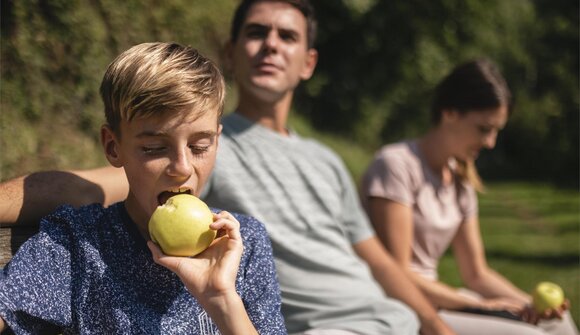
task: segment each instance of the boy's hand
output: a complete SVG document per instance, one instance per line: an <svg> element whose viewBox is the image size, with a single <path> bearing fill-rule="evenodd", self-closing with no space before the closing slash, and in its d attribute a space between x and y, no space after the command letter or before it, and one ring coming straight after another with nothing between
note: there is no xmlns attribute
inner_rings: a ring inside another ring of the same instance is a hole
<svg viewBox="0 0 580 335"><path fill-rule="evenodd" d="M209 227L218 231L217 237L207 249L193 258L168 256L164 254L158 246L151 241L146 242L152 253L154 261L177 274L188 290L202 305L208 304L215 300L221 300L218 298L236 294L235 287L235 281L243 249L242 239L239 228L240 224L229 212L223 211L218 214L214 214L214 221Z"/></svg>

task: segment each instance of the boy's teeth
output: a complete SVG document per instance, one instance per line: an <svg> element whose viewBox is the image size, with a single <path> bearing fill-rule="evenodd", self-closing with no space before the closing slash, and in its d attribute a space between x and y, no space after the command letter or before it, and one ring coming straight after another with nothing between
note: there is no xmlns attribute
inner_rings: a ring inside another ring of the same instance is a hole
<svg viewBox="0 0 580 335"><path fill-rule="evenodd" d="M173 193L185 193L189 190L186 188L177 188L175 189L174 189L169 190Z"/></svg>

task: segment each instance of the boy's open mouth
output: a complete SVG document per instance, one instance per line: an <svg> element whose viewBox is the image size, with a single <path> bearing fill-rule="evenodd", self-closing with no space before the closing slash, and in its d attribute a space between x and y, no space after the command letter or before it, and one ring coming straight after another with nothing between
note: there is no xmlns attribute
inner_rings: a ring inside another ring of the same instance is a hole
<svg viewBox="0 0 580 335"><path fill-rule="evenodd" d="M161 192L158 196L158 204L161 205L165 204L166 201L171 197L180 194L192 194L192 190L187 188L176 188L178 189L174 189L167 191Z"/></svg>

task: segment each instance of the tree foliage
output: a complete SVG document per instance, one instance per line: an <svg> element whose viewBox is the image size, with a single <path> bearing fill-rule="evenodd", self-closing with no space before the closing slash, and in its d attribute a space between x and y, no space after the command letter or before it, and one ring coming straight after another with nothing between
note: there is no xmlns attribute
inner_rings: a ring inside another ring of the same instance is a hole
<svg viewBox="0 0 580 335"><path fill-rule="evenodd" d="M492 154L483 155L478 162L484 174L538 178L560 177L577 184L579 167L578 2L563 0L432 0L381 1L377 0L314 0L319 22L319 65L313 78L300 87L295 108L318 129L338 134L373 151L382 144L416 136L428 127L428 111L434 85L457 63L479 56L491 57L500 65L516 97L516 110ZM237 0L143 0L31 0L27 1L3 0L1 4L1 89L0 180L34 170L54 168L82 168L104 164L98 140L99 127L103 121L101 101L98 96L98 86L107 64L120 52L137 43L156 40L173 41L191 45L221 63L222 45L228 36L229 24Z"/></svg>
<svg viewBox="0 0 580 335"><path fill-rule="evenodd" d="M485 56L497 61L516 97L516 111L493 153L484 155L478 162L484 174L526 178L561 179L578 183L579 124L578 93L578 2L562 0L553 1L453 0L423 1L417 0L395 1L373 1L362 13L352 9L352 2L317 1L322 31L319 42L320 65L313 79L303 87L302 93L305 98L300 110L320 129L344 134L369 147L375 148L382 144L416 136L428 127L428 113L433 90L438 81L458 63L477 57Z"/></svg>

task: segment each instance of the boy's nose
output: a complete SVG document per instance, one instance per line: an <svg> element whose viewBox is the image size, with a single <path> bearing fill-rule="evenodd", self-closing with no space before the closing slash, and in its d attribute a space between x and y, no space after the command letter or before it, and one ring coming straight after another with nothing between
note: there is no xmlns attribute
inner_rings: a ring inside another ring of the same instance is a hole
<svg viewBox="0 0 580 335"><path fill-rule="evenodd" d="M193 166L189 156L188 152L182 151L177 153L170 163L167 170L168 175L175 177L180 177L187 178L191 175L193 170Z"/></svg>

